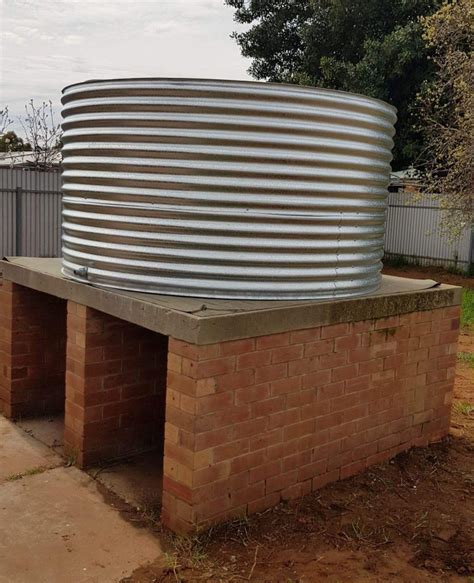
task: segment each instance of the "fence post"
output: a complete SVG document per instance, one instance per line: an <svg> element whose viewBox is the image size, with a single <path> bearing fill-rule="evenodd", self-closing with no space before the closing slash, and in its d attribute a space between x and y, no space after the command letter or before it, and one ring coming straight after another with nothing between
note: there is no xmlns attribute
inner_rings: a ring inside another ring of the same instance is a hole
<svg viewBox="0 0 474 583"><path fill-rule="evenodd" d="M21 256L22 244L22 233L23 229L22 218L22 187L18 186L15 192L15 218L16 222L15 235L15 256Z"/></svg>

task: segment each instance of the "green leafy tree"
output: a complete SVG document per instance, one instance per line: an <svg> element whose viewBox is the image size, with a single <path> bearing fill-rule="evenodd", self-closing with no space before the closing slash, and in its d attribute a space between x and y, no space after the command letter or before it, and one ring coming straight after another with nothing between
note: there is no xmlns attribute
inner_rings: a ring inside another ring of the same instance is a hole
<svg viewBox="0 0 474 583"><path fill-rule="evenodd" d="M249 71L256 79L303 84L357 92L385 100L397 107L399 117L394 155L394 168L403 168L414 162L423 150L423 137L416 123L416 96L423 82L433 76L434 64L429 60L420 17L434 13L441 4L441 0L225 0L227 4L235 9L235 21L251 26L247 31L233 34L244 56L253 58Z"/></svg>
<svg viewBox="0 0 474 583"><path fill-rule="evenodd" d="M436 75L432 80L425 82L418 97L421 123L420 128L423 133L426 145L424 176L427 192L439 198L441 207L445 209L443 225L447 234L454 237L458 236L464 227L474 223L474 16L474 0L455 0L445 4L434 14L422 20L425 40L432 51L432 59L436 67Z"/></svg>
<svg viewBox="0 0 474 583"><path fill-rule="evenodd" d="M28 151L32 149L29 143L25 143L23 139L17 135L14 131L8 131L0 134L0 152L15 152Z"/></svg>

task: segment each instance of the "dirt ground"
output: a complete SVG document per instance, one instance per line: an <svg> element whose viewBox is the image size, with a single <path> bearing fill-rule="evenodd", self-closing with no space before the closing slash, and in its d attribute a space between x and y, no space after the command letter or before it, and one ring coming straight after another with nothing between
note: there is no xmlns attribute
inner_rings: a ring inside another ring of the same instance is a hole
<svg viewBox="0 0 474 583"><path fill-rule="evenodd" d="M157 535L165 542L166 558L136 571L122 583L217 581L324 582L332 583L383 582L474 582L474 330L464 329L461 335L455 387L451 435L441 442L401 454L391 461L371 468L361 475L330 485L300 500L282 504L261 514L219 527L200 537L192 539L173 537L160 532L156 524ZM429 278L474 288L474 280L432 269L417 268L386 269L385 273L416 278Z"/></svg>
<svg viewBox="0 0 474 583"><path fill-rule="evenodd" d="M459 286L466 288L474 289L474 277L450 272L441 267L415 266L406 265L401 267L397 267L389 265L384 265L383 272L384 274L417 279L432 279L441 283L446 283Z"/></svg>

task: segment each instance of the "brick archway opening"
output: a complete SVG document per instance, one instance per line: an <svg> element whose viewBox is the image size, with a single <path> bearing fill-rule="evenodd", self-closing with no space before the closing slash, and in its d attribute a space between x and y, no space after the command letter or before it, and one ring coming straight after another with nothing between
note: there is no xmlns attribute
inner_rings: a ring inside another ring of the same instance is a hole
<svg viewBox="0 0 474 583"><path fill-rule="evenodd" d="M156 458L162 466L165 413L166 381L168 340L165 336L83 305L69 301L67 318L66 391L65 444L66 450L80 467L85 467L125 458L148 451L157 451Z"/></svg>
<svg viewBox="0 0 474 583"><path fill-rule="evenodd" d="M1 327L0 362L0 410L6 416L16 421L20 426L48 444L60 449L63 441L65 398L66 332L66 300L49 295L5 280L0 289L0 315Z"/></svg>
<svg viewBox="0 0 474 583"><path fill-rule="evenodd" d="M117 484L112 479L109 484L119 495L140 494L147 488L153 491L153 500L161 504L163 464L168 337L77 303L53 296L6 280L0 290L0 412L41 441L50 446L81 468L99 466L103 469L112 463ZM128 491L121 491L122 483ZM119 460L127 461L120 467Z"/></svg>

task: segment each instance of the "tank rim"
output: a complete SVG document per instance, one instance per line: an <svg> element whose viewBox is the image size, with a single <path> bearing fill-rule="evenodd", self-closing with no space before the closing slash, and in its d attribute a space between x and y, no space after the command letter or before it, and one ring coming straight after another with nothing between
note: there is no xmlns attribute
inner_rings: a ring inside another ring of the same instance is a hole
<svg viewBox="0 0 474 583"><path fill-rule="evenodd" d="M152 82L161 81L177 83L184 82L205 83L219 83L227 85L235 84L253 86L268 86L272 88L290 88L297 91L332 95L351 96L381 105L396 115L398 111L396 107L381 99L359 93L308 85L300 85L288 83L271 82L247 80L231 79L187 77L133 77L94 79L90 79L83 81L70 84L66 86L62 89L62 96L71 88L90 85L96 83L129 82Z"/></svg>

